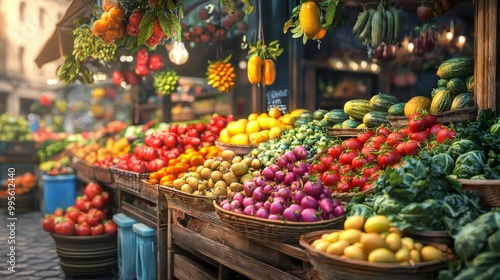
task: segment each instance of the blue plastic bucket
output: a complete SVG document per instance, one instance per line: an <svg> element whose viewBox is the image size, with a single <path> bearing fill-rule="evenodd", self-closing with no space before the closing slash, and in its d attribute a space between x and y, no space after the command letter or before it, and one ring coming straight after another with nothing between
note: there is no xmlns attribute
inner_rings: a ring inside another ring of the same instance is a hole
<svg viewBox="0 0 500 280"><path fill-rule="evenodd" d="M43 189L44 205L45 205L44 209L46 214L51 214L58 208L66 208L73 205L76 198L77 191L76 190L76 177L73 173L68 175L59 175L55 176L43 175L42 178Z"/></svg>

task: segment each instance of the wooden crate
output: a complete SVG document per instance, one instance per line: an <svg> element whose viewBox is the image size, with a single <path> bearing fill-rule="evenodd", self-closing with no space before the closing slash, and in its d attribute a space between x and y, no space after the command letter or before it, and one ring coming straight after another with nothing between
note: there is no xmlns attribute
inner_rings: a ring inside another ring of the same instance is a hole
<svg viewBox="0 0 500 280"><path fill-rule="evenodd" d="M35 146L35 142L31 141L0 141L0 162L36 162L37 158Z"/></svg>

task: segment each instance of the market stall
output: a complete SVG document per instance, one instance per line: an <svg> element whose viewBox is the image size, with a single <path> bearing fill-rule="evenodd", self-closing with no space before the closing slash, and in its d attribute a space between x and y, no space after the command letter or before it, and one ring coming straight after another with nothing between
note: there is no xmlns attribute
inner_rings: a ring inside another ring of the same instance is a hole
<svg viewBox="0 0 500 280"><path fill-rule="evenodd" d="M431 1L418 5L412 1L362 1L358 3L328 0L278 4L274 1L166 1L101 1L90 17L76 22L73 53L67 54L57 76L66 83L92 83L94 70L111 72L113 86L129 90L135 124L114 121L93 132L84 132L64 140L64 152L81 185L82 196L70 199L65 212L59 209L44 219L44 229L53 234L63 266L68 253L58 245L117 235L112 257L88 275L114 271L122 278L135 277L170 279L427 279L435 277L442 279L480 275L491 280L498 276L498 223L500 200L500 118L497 113L497 5L496 1ZM89 52L78 43L88 40L100 40L98 46L119 60ZM279 18L283 22L272 31L266 31L267 22ZM44 146L40 154L49 159L54 151ZM190 57L186 63L183 44L189 45ZM63 268L68 275L75 275L70 265ZM168 60L164 55L165 46L170 47ZM196 56L204 51L215 56ZM194 57L193 68L185 70ZM415 31L412 21L420 24ZM78 265L92 265L82 260Z"/></svg>

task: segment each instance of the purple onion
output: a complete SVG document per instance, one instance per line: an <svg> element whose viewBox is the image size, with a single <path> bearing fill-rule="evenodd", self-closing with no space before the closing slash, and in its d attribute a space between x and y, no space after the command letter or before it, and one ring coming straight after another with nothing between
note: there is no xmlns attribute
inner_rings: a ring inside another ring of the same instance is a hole
<svg viewBox="0 0 500 280"><path fill-rule="evenodd" d="M272 203L270 200L265 200L267 201L263 202L262 208L263 207L267 209L270 209L270 207Z"/></svg>
<svg viewBox="0 0 500 280"><path fill-rule="evenodd" d="M264 187L265 185L265 178L261 176L258 176L253 179L254 182L257 187Z"/></svg>
<svg viewBox="0 0 500 280"><path fill-rule="evenodd" d="M281 156L277 159L277 164L280 168L281 169L285 169L287 165L288 162L287 161L285 157Z"/></svg>
<svg viewBox="0 0 500 280"><path fill-rule="evenodd" d="M244 208L243 213L247 215L254 216L256 212L255 206L253 205L248 205L248 206Z"/></svg>
<svg viewBox="0 0 500 280"><path fill-rule="evenodd" d="M284 179L286 174L285 173L284 171L280 170L275 173L275 182L279 184L279 183L283 182Z"/></svg>
<svg viewBox="0 0 500 280"><path fill-rule="evenodd" d="M297 158L294 152L289 150L290 151L286 151L283 156L284 156L289 163L293 163L297 161Z"/></svg>
<svg viewBox="0 0 500 280"><path fill-rule="evenodd" d="M290 185L290 189L294 192L297 191L301 189L301 182L298 180L293 181Z"/></svg>
<svg viewBox="0 0 500 280"><path fill-rule="evenodd" d="M221 206L222 208L227 211L231 211L233 210L230 203L226 203L222 205L221 203Z"/></svg>
<svg viewBox="0 0 500 280"><path fill-rule="evenodd" d="M324 198L320 200L319 205L319 209L324 213L328 214L333 213L335 208L332 199L328 198Z"/></svg>
<svg viewBox="0 0 500 280"><path fill-rule="evenodd" d="M304 197L303 197L301 201L300 200L300 204L304 209L309 208L318 209L318 201L313 197L308 195Z"/></svg>
<svg viewBox="0 0 500 280"><path fill-rule="evenodd" d="M250 197L253 195L253 192L257 185L254 181L246 181L243 185L245 196Z"/></svg>
<svg viewBox="0 0 500 280"><path fill-rule="evenodd" d="M327 220L331 219L329 217L330 214L324 213L326 212L321 212L319 218L320 216L320 220Z"/></svg>
<svg viewBox="0 0 500 280"><path fill-rule="evenodd" d="M286 168L287 171L289 172L293 172L294 164L292 163L287 163Z"/></svg>
<svg viewBox="0 0 500 280"><path fill-rule="evenodd" d="M270 184L268 184L263 188L263 192L264 194L269 196L272 195L272 194L274 190L274 186Z"/></svg>
<svg viewBox="0 0 500 280"><path fill-rule="evenodd" d="M336 218L334 214L335 213L329 213L328 215L328 219L326 220L330 220Z"/></svg>
<svg viewBox="0 0 500 280"><path fill-rule="evenodd" d="M229 203L229 200L227 199L225 199L221 201L220 204L221 207L224 206L224 205Z"/></svg>
<svg viewBox="0 0 500 280"><path fill-rule="evenodd" d="M270 167L265 167L262 171L261 173L264 178L269 180L274 179L275 173L275 171Z"/></svg>
<svg viewBox="0 0 500 280"><path fill-rule="evenodd" d="M281 215L283 212L285 208L282 202L280 201L274 200L276 201L272 202L269 208L269 212L272 214Z"/></svg>
<svg viewBox="0 0 500 280"><path fill-rule="evenodd" d="M308 157L308 152L306 148L302 146L297 146L293 151L298 160L306 160Z"/></svg>
<svg viewBox="0 0 500 280"><path fill-rule="evenodd" d="M335 197L332 201L333 204L333 208L337 208L336 207L341 205L341 202L336 198Z"/></svg>
<svg viewBox="0 0 500 280"><path fill-rule="evenodd" d="M311 173L307 172L305 173L301 176L301 180L304 182L306 182L310 180L311 178L310 174Z"/></svg>
<svg viewBox="0 0 500 280"><path fill-rule="evenodd" d="M275 173L280 170L279 166L275 164L273 164L269 166L274 172Z"/></svg>
<svg viewBox="0 0 500 280"><path fill-rule="evenodd" d="M251 197L246 197L243 199L243 203L242 204L244 208L245 208L250 205L254 205L254 199Z"/></svg>
<svg viewBox="0 0 500 280"><path fill-rule="evenodd" d="M292 195L292 193L289 189L285 188L281 188L277 193L277 196L282 197L285 199L290 199Z"/></svg>
<svg viewBox="0 0 500 280"><path fill-rule="evenodd" d="M252 196L255 200L256 201L264 201L266 199L266 195L263 192L263 188L261 187L256 187L254 191Z"/></svg>
<svg viewBox="0 0 500 280"><path fill-rule="evenodd" d="M298 205L306 195L305 194L302 190L298 190L294 192L292 196L292 200L294 200Z"/></svg>
<svg viewBox="0 0 500 280"><path fill-rule="evenodd" d="M282 215L285 220L294 222L298 222L302 211L303 209L300 205L296 204L292 204L284 210Z"/></svg>
<svg viewBox="0 0 500 280"><path fill-rule="evenodd" d="M294 165L293 169L293 173L300 177L304 175L308 170L307 164L303 162L296 162Z"/></svg>
<svg viewBox="0 0 500 280"><path fill-rule="evenodd" d="M323 191L324 187L322 182L321 180L317 180L315 181L309 181L304 184L304 192L308 195L315 197L319 197Z"/></svg>
<svg viewBox="0 0 500 280"><path fill-rule="evenodd" d="M345 216L343 215L345 215L344 206L342 205L340 205L335 208L333 213L335 217Z"/></svg>
<svg viewBox="0 0 500 280"><path fill-rule="evenodd" d="M257 209L257 210L263 207L264 203L265 202L257 202L253 205L255 205L255 209Z"/></svg>
<svg viewBox="0 0 500 280"><path fill-rule="evenodd" d="M270 198L271 203L272 202L276 201L280 201L281 203L285 203L286 199L285 201L285 198L277 196Z"/></svg>
<svg viewBox="0 0 500 280"><path fill-rule="evenodd" d="M241 202L242 203L244 198L243 194L240 192L233 192L234 194L232 199L233 199L234 202L236 200Z"/></svg>
<svg viewBox="0 0 500 280"><path fill-rule="evenodd" d="M238 214L244 214L242 210L239 209L235 209L232 211Z"/></svg>
<svg viewBox="0 0 500 280"><path fill-rule="evenodd" d="M326 197L330 197L332 193L332 190L330 188L326 187L324 187L323 192L324 195L325 193Z"/></svg>
<svg viewBox="0 0 500 280"><path fill-rule="evenodd" d="M280 215L270 214L268 217L269 220L281 220Z"/></svg>
<svg viewBox="0 0 500 280"><path fill-rule="evenodd" d="M290 186L292 182L296 180L297 179L296 175L292 172L290 172L286 174L283 182L284 185Z"/></svg>
<svg viewBox="0 0 500 280"><path fill-rule="evenodd" d="M268 213L267 209L264 208L260 208L256 211L255 216L257 217L267 219L269 215L269 211Z"/></svg>
<svg viewBox="0 0 500 280"><path fill-rule="evenodd" d="M231 206L233 209L242 208L243 205L241 200L234 200L230 203L231 205Z"/></svg>
<svg viewBox="0 0 500 280"><path fill-rule="evenodd" d="M300 218L302 222L316 222L321 220L317 209L309 208L307 208L303 210L300 215Z"/></svg>

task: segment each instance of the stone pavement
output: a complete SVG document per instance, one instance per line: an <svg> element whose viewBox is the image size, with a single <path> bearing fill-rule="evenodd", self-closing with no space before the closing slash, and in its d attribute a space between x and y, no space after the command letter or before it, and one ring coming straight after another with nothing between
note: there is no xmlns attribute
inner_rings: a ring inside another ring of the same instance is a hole
<svg viewBox="0 0 500 280"><path fill-rule="evenodd" d="M3 209L0 209L0 279L5 280L9 280L14 279L18 280L41 279L72 279L65 277L64 273L59 265L59 259L55 250L55 244L49 233L42 230L41 225L43 214L39 212L16 214L15 229L15 244L9 244L10 229L7 227L11 221L6 220L8 217ZM9 256L6 255L10 253L9 246L15 246L15 272L8 271L9 264L7 263ZM108 276L92 279L107 280L116 280L116 276L110 275Z"/></svg>

